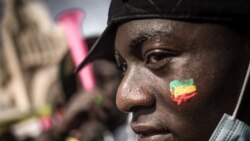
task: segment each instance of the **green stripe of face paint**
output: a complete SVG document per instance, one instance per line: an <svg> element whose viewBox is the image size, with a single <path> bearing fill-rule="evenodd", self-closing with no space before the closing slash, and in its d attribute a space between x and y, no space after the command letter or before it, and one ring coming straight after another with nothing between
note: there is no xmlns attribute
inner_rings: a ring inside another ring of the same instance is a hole
<svg viewBox="0 0 250 141"><path fill-rule="evenodd" d="M174 88L178 87L182 87L189 86L194 84L194 80L191 78L192 79L188 79L183 81L175 80L171 81L169 85L170 85L170 87Z"/></svg>

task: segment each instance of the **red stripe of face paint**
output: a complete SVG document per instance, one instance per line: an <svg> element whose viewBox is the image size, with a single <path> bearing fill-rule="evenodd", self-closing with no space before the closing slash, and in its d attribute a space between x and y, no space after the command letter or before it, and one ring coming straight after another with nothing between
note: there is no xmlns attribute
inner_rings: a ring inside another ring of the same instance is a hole
<svg viewBox="0 0 250 141"><path fill-rule="evenodd" d="M191 92L193 93L189 93L176 97L178 98L174 98L174 97L175 96L171 95L172 100L176 102L177 102L178 106L179 105L184 102L185 102L194 97L197 93L195 92Z"/></svg>

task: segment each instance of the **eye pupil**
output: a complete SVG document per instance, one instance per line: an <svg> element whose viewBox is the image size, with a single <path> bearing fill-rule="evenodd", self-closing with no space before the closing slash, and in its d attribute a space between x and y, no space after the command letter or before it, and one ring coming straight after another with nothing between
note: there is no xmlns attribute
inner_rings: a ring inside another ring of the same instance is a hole
<svg viewBox="0 0 250 141"><path fill-rule="evenodd" d="M151 56L149 61L153 63L156 63L161 60L165 58L165 55L162 53L159 53L155 54Z"/></svg>
<svg viewBox="0 0 250 141"><path fill-rule="evenodd" d="M152 70L159 70L164 67L168 67L172 61L174 57L177 57L179 53L176 52L176 51L160 49L152 49L154 50L150 50L144 53L146 54L143 54L143 60L146 67Z"/></svg>

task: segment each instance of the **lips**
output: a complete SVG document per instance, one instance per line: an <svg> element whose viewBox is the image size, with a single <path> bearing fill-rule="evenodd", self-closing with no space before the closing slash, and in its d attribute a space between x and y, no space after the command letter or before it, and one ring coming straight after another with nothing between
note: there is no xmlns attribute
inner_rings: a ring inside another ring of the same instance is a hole
<svg viewBox="0 0 250 141"><path fill-rule="evenodd" d="M145 123L131 123L131 126L135 133L138 134L138 141L171 141L173 140L173 136L171 132L167 129L162 127L161 125Z"/></svg>

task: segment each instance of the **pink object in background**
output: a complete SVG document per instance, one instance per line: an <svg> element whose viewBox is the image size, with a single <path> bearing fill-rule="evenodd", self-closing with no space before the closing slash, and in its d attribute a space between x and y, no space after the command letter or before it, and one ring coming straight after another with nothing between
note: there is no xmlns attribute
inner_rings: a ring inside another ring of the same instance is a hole
<svg viewBox="0 0 250 141"><path fill-rule="evenodd" d="M88 48L88 47L85 41L81 35L79 27L80 27L80 23L81 23L84 16L84 15L83 11L79 10L69 10L71 11L66 11L61 14L57 20L57 21L64 29L68 43L69 47L68 45L72 58L73 56L74 65L77 66L78 66L83 59L87 56ZM93 71L90 65L88 65L85 67L78 73L80 81L82 86L85 91L90 91L94 89L95 85L95 81L93 73Z"/></svg>
<svg viewBox="0 0 250 141"><path fill-rule="evenodd" d="M45 131L49 131L47 130L51 129L52 125L51 118L49 116L45 116L41 118L40 123L41 121L41 126L44 132Z"/></svg>

